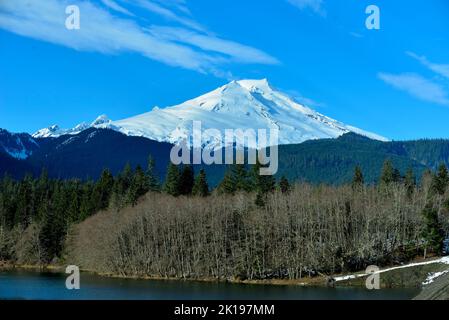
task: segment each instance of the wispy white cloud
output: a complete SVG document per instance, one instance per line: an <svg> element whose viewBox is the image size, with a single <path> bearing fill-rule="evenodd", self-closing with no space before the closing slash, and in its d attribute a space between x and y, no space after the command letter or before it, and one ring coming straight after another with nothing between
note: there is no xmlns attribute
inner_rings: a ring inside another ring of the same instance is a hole
<svg viewBox="0 0 449 320"><path fill-rule="evenodd" d="M177 14L171 10L161 5L154 1L146 0L133 0L128 2L151 12L159 15L171 21L174 21L194 30L204 32L206 31L206 28L194 20L185 16L181 16ZM177 8L186 8L180 2L174 1L168 1L168 4Z"/></svg>
<svg viewBox="0 0 449 320"><path fill-rule="evenodd" d="M440 64L434 63L430 61L424 56L420 56L415 53L408 51L407 50L406 54L413 58L417 60L422 64L434 72L444 77L449 79L449 64Z"/></svg>
<svg viewBox="0 0 449 320"><path fill-rule="evenodd" d="M187 4L185 0L155 0L156 2L160 4L168 7L173 8L185 14L191 15L190 9L187 6Z"/></svg>
<svg viewBox="0 0 449 320"><path fill-rule="evenodd" d="M356 32L349 32L349 34L353 37L358 38L362 38L365 37L361 34Z"/></svg>
<svg viewBox="0 0 449 320"><path fill-rule="evenodd" d="M101 0L102 3L109 8L116 11L130 16L135 16L131 12L114 1L112 0Z"/></svg>
<svg viewBox="0 0 449 320"><path fill-rule="evenodd" d="M379 73L378 76L381 80L397 89L404 91L412 96L425 101L442 105L449 106L449 96L444 87L437 83L427 79L417 74L413 73L392 74L388 73Z"/></svg>
<svg viewBox="0 0 449 320"><path fill-rule="evenodd" d="M120 9L130 10L120 5L126 2L108 0L102 2L112 11L88 1L47 0L43 1L17 0L2 0L0 7L0 28L24 36L61 45L81 51L90 51L108 54L117 54L123 52L133 52L138 53L148 58L173 66L214 74L218 76L229 75L228 71L221 69L224 65L235 62L243 63L270 64L278 63L276 59L263 51L228 40L200 32L196 26L181 21L163 10L157 13L184 25L178 28L177 30L188 38L183 40L170 35L169 28L165 29L161 27L151 26L144 28L139 17L122 17L114 15L114 11L122 13L127 12ZM66 5L75 4L79 6L81 15L81 30L66 30L65 25L66 16L65 11ZM169 0L175 5L181 6L185 5L182 0ZM147 4L151 2L144 0Z"/></svg>
<svg viewBox="0 0 449 320"><path fill-rule="evenodd" d="M263 52L254 48L230 41L224 40L213 36L201 34L196 32L180 28L172 27L166 27L154 26L148 29L149 32L156 37L168 41L173 41L190 45L206 51L211 51L228 55L233 62L250 63L255 60L264 64L277 64L279 61Z"/></svg>
<svg viewBox="0 0 449 320"><path fill-rule="evenodd" d="M300 9L300 10L309 9L318 14L322 16L326 16L326 10L324 9L324 5L323 0L287 0L290 4Z"/></svg>

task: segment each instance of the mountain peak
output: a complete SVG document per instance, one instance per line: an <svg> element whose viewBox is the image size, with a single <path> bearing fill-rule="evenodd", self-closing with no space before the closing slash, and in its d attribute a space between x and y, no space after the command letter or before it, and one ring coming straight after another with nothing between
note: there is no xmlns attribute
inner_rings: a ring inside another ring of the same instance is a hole
<svg viewBox="0 0 449 320"><path fill-rule="evenodd" d="M268 91L272 90L271 86L266 78L265 78L257 80L253 79L246 79L237 81L238 84L242 87L250 91L260 90L264 91Z"/></svg>
<svg viewBox="0 0 449 320"><path fill-rule="evenodd" d="M69 129L62 129L57 125L50 126L50 127L39 130L32 135L33 138L41 138L58 137L64 135L75 135L87 129L92 128L104 128L117 129L112 125L112 121L104 114L98 117L91 123L82 122L73 128Z"/></svg>
<svg viewBox="0 0 449 320"><path fill-rule="evenodd" d="M347 125L323 115L304 105L297 103L286 94L273 88L265 77L264 79L246 79L230 82L214 90L180 104L163 108L155 108L149 112L126 119L112 122L105 114L100 116L87 127L107 128L121 132L126 135L144 137L161 142L178 143L185 140L192 141L192 131L193 121L201 121L202 130L215 129L223 133L227 129L255 130L262 129L279 129L279 140L276 144L295 144L310 140L339 137L349 132L354 132L378 140L387 140L381 136ZM79 129L60 130L52 135L61 134L73 134L85 127L81 125ZM245 145L245 147L255 148L260 146L257 141L255 145ZM209 144L208 140L202 143ZM217 147L221 147L218 142Z"/></svg>
<svg viewBox="0 0 449 320"><path fill-rule="evenodd" d="M92 128L93 127L101 125L108 124L112 122L108 117L107 115L103 114L99 116L91 123Z"/></svg>
<svg viewBox="0 0 449 320"><path fill-rule="evenodd" d="M50 137L61 134L61 130L59 126L55 124L45 128L41 129L36 132L31 136L34 138L45 138Z"/></svg>

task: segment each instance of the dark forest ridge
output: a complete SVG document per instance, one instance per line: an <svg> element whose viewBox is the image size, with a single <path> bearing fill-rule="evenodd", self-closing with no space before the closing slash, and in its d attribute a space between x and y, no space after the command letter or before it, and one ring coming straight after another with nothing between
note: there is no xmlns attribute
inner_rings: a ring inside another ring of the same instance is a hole
<svg viewBox="0 0 449 320"><path fill-rule="evenodd" d="M112 130L91 128L75 135L66 135L55 138L42 138L36 139L27 134L12 134L5 130L0 130L0 175L7 173L14 177L21 178L28 172L38 176L45 167L51 177L64 178L97 179L104 168L109 168L114 175L129 162L132 166L145 165L149 155L155 159L158 175L163 178L169 159L169 155L172 145L168 143L154 141L146 138L128 136ZM411 166L419 178L425 169L436 169L440 163L449 164L449 140L441 139L426 139L411 141L397 141L385 142L374 140L352 133L348 133L336 139L324 139L307 141L301 144L283 145L279 146L279 177L283 175L292 180L316 183L339 184L351 181L354 167L358 165L362 168L367 183L375 182L384 161L389 158L403 175ZM216 185L223 176L226 168L222 165L204 166L212 185Z"/></svg>

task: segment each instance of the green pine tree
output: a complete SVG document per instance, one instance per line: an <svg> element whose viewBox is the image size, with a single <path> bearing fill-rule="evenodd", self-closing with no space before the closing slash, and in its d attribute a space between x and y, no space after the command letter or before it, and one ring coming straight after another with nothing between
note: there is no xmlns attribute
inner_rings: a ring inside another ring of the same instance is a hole
<svg viewBox="0 0 449 320"><path fill-rule="evenodd" d="M263 167L258 160L255 165L252 167L251 176L253 180L252 185L253 189L257 192L255 203L257 206L262 207L266 205L267 194L275 190L276 183L275 178L271 175L261 175L259 170Z"/></svg>
<svg viewBox="0 0 449 320"><path fill-rule="evenodd" d="M127 195L127 202L133 206L137 205L137 200L142 196L146 194L149 190L149 181L147 176L144 172L140 165L138 165L135 170L134 173Z"/></svg>
<svg viewBox="0 0 449 320"><path fill-rule="evenodd" d="M192 166L190 165L187 165L183 166L182 171L180 177L180 187L179 185L181 195L191 195L194 183L195 178L194 177L194 171Z"/></svg>
<svg viewBox="0 0 449 320"><path fill-rule="evenodd" d="M352 182L352 188L356 190L358 190L364 186L364 178L363 173L361 167L357 165L354 170L354 174Z"/></svg>
<svg viewBox="0 0 449 320"><path fill-rule="evenodd" d="M26 175L23 180L19 182L18 192L18 196L16 202L15 225L21 224L23 227L27 227L31 221L33 202L33 180L31 175Z"/></svg>
<svg viewBox="0 0 449 320"><path fill-rule="evenodd" d="M380 181L381 186L388 186L394 182L395 182L395 170L391 161L391 160L387 159L384 163L381 174Z"/></svg>
<svg viewBox="0 0 449 320"><path fill-rule="evenodd" d="M443 243L444 238L444 234L442 231L442 226L439 220L438 211L434 207L432 203L428 203L425 207L422 213L424 221L423 237L425 241L425 256L428 250L429 250L437 254L441 254Z"/></svg>
<svg viewBox="0 0 449 320"><path fill-rule="evenodd" d="M79 221L80 219L80 186L79 182L74 182L69 193L70 194L69 199L69 205L67 209L68 215L68 222L70 223L74 223Z"/></svg>
<svg viewBox="0 0 449 320"><path fill-rule="evenodd" d="M180 172L178 166L177 166L170 162L168 166L166 177L163 189L164 192L168 194L176 197L180 195Z"/></svg>
<svg viewBox="0 0 449 320"><path fill-rule="evenodd" d="M246 169L245 165L241 164L237 164L232 167L232 178L235 184L235 187L236 191L240 191L249 192L251 191L251 184L250 177Z"/></svg>
<svg viewBox="0 0 449 320"><path fill-rule="evenodd" d="M288 194L291 190L291 186L288 180L285 176L282 176L279 183L279 187L280 189L283 194Z"/></svg>
<svg viewBox="0 0 449 320"><path fill-rule="evenodd" d="M407 191L407 194L409 198L412 196L415 191L416 187L416 178L412 168L409 168L406 173L404 180L404 184Z"/></svg>
<svg viewBox="0 0 449 320"><path fill-rule="evenodd" d="M94 203L92 196L94 188L94 185L92 181L88 181L84 183L84 184L81 191L80 212L80 214L79 218L81 221L87 218L93 214L95 210L96 206Z"/></svg>
<svg viewBox="0 0 449 320"><path fill-rule="evenodd" d="M146 174L148 178L149 188L149 190L155 192L159 192L161 188L158 176L157 177L155 166L155 162L151 155L150 155L148 160L148 164Z"/></svg>
<svg viewBox="0 0 449 320"><path fill-rule="evenodd" d="M440 195L444 195L449 185L449 177L448 170L445 164L443 162L439 167L437 174L433 176L432 183L432 191L436 194Z"/></svg>
<svg viewBox="0 0 449 320"><path fill-rule="evenodd" d="M205 197L209 196L209 187L207 181L206 173L205 173L204 169L201 169L197 177L196 177L192 192L194 196Z"/></svg>
<svg viewBox="0 0 449 320"><path fill-rule="evenodd" d="M233 175L232 170L228 168L228 170L226 171L222 181L221 182L218 187L218 192L222 194L233 194L237 191Z"/></svg>
<svg viewBox="0 0 449 320"><path fill-rule="evenodd" d="M261 175L259 170L263 167L262 166L258 160L255 165L252 168L251 176L253 180L252 183L253 190L260 193L264 195L275 190L276 182L275 178L271 175Z"/></svg>
<svg viewBox="0 0 449 320"><path fill-rule="evenodd" d="M114 179L112 173L108 169L104 169L101 174L100 178L95 184L92 196L92 200L95 205L95 211L99 211L108 208L110 202L110 198L113 190L114 183Z"/></svg>

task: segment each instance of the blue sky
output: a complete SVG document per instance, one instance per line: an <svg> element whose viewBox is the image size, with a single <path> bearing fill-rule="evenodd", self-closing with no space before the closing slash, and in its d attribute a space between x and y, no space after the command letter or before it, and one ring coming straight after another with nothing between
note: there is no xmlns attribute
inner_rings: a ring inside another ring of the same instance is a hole
<svg viewBox="0 0 449 320"><path fill-rule="evenodd" d="M362 0L150 0L100 0L96 1L32 0L1 0L0 5L0 127L16 132L32 132L53 124L70 127L104 114L115 120L149 111L154 106L162 107L177 104L211 90L234 79L253 78L268 78L272 85L290 94L326 115L346 123L397 140L419 138L449 137L449 2L445 0L420 1ZM81 30L65 29L65 7L72 4L80 6ZM372 3L380 8L381 30L367 30L365 8Z"/></svg>

